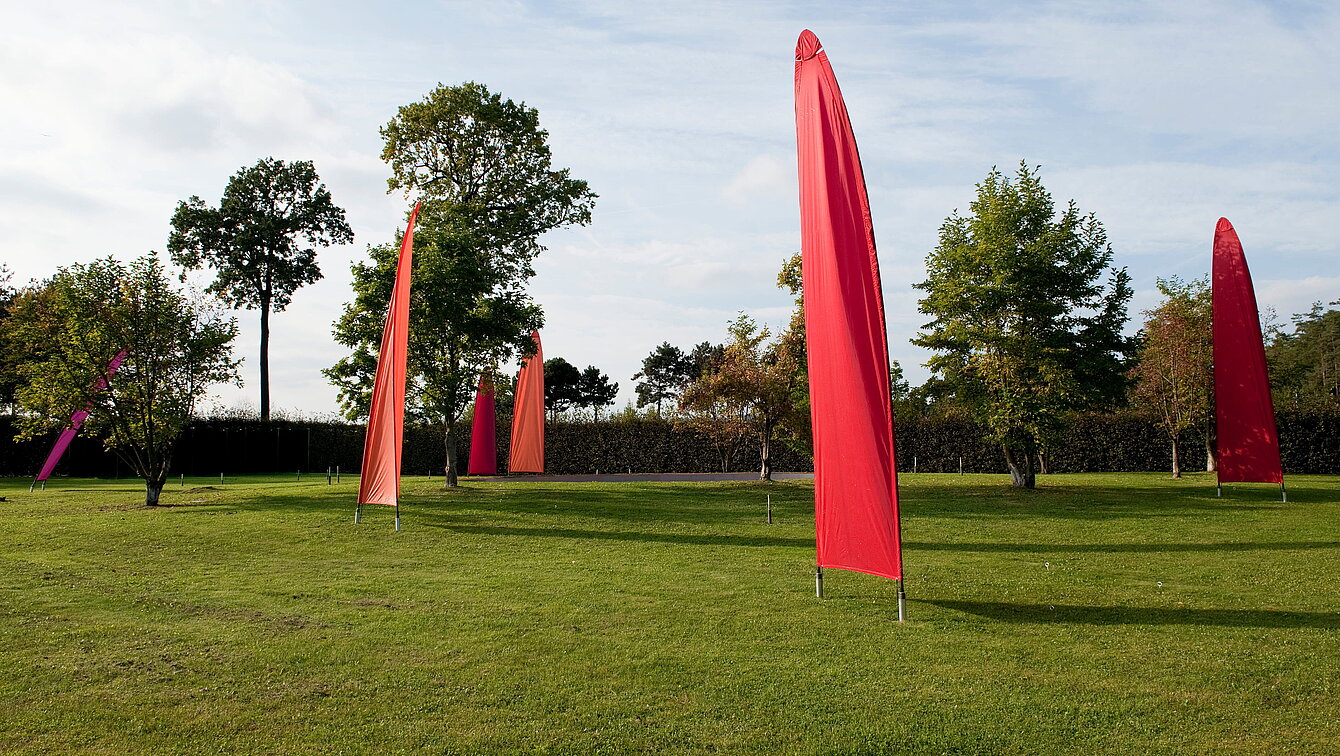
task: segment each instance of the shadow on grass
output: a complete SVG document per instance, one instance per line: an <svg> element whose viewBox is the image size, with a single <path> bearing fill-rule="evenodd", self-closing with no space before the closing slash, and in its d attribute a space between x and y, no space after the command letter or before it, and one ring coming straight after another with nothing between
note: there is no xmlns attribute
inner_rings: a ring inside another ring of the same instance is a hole
<svg viewBox="0 0 1340 756"><path fill-rule="evenodd" d="M1009 603L943 600L922 600L925 603L998 621L1015 623L1107 625L1176 625L1254 628L1340 629L1340 613L1304 612L1260 610L1192 609L1014 604Z"/></svg>
<svg viewBox="0 0 1340 756"><path fill-rule="evenodd" d="M654 542L678 544L741 547L795 547L814 548L813 538L792 538L691 534L599 531L558 528L522 528L441 524L426 520L425 525L461 533L510 537L543 537L598 540Z"/></svg>
<svg viewBox="0 0 1340 756"><path fill-rule="evenodd" d="M1299 542L1266 542L1256 543L1240 542L1218 543L1074 544L1016 543L926 543L904 542L903 547L910 551L946 551L990 553L994 552L1053 553L1163 553L1190 552L1281 551L1340 548L1340 542L1303 541Z"/></svg>

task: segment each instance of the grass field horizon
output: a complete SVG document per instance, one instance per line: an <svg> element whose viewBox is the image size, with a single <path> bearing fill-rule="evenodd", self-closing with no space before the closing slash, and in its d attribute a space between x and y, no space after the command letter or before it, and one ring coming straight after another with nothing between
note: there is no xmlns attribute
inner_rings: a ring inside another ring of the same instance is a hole
<svg viewBox="0 0 1340 756"><path fill-rule="evenodd" d="M443 491L440 478L404 477L403 531L393 532L391 510L373 506L353 525L356 477L328 487L324 475L189 479L164 489L164 507L145 508L139 480L60 480L29 494L29 480L1 479L0 751L43 753L629 753L1332 753L1340 751L1340 601L1334 580L1340 565L1340 476L1288 476L1289 502L1267 484L1233 484L1217 499L1212 474L1076 474L1041 476L1035 492L1009 488L1007 475L900 475L909 622L897 624L894 582L853 572L826 570L824 601L814 598L812 483L631 483L477 482ZM772 497L775 525L764 521L767 495Z"/></svg>

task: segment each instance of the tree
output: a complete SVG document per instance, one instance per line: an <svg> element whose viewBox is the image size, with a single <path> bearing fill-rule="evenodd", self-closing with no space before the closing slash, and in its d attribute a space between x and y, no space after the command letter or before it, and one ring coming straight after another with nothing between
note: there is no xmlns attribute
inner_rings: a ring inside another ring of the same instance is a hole
<svg viewBox="0 0 1340 756"><path fill-rule="evenodd" d="M173 289L157 256L149 254L126 265L109 258L59 269L51 279L22 293L16 302L8 332L10 343L25 349L30 358L20 368L25 382L18 392L20 403L30 412L21 419L23 436L30 437L62 427L72 413L88 406L92 411L81 432L100 438L146 483L145 505L156 505L169 472L176 441L193 416L196 403L211 384L238 381L236 361L231 358L231 343L236 333L235 319L225 317L215 300ZM92 391L111 359L124 348L126 356L105 391Z"/></svg>
<svg viewBox="0 0 1340 756"><path fill-rule="evenodd" d="M271 312L283 312L297 289L323 277L316 261L316 247L350 243L354 239L343 209L336 206L310 161L286 162L266 157L250 168L242 168L229 180L218 208L206 205L197 195L179 203L171 220L172 230L167 246L173 261L187 269L213 268L217 276L207 289L234 307L260 310L260 341L259 370L261 420L270 418L269 345Z"/></svg>
<svg viewBox="0 0 1340 756"><path fill-rule="evenodd" d="M776 429L781 422L797 410L792 399L797 373L797 356L785 340L770 341L770 332L766 326L760 328L752 318L742 313L729 326L731 341L725 345L723 356L715 370L703 374L685 389L681 402L683 408L700 410L725 407L723 414L730 414L730 408L744 408L741 413L759 440L761 457L760 480L771 480L772 472L770 452Z"/></svg>
<svg viewBox="0 0 1340 756"><path fill-rule="evenodd" d="M1182 470L1179 443L1182 433L1196 425L1206 426L1213 421L1213 343L1211 317L1211 293L1208 277L1186 282L1175 276L1169 279L1157 279L1157 285L1164 298L1158 307L1144 312L1146 319L1140 340L1139 361L1131 371L1132 385L1131 398L1134 404L1155 414L1169 435L1172 451L1172 476L1180 479Z"/></svg>
<svg viewBox="0 0 1340 756"><path fill-rule="evenodd" d="M658 415L661 415L663 402L676 399L686 382L686 377L692 368L683 351L667 342L664 343L653 350L643 361L641 370L631 378L640 381L635 387L638 408L653 404Z"/></svg>
<svg viewBox="0 0 1340 756"><path fill-rule="evenodd" d="M1279 333L1271 339L1267 352L1276 408L1307 409L1340 409L1340 310L1324 308L1321 302L1315 302L1309 312L1292 316L1293 333ZM1330 305L1340 305L1340 301L1334 301Z"/></svg>
<svg viewBox="0 0 1340 756"><path fill-rule="evenodd" d="M600 408L613 404L618 394L619 384L610 382L609 376L594 366L588 366L581 372L580 393L581 398L578 406L591 408L598 422Z"/></svg>
<svg viewBox="0 0 1340 756"><path fill-rule="evenodd" d="M553 357L544 362L544 392L545 406L555 415L570 408L582 405L582 374L578 369L561 357Z"/></svg>
<svg viewBox="0 0 1340 756"><path fill-rule="evenodd" d="M383 159L392 167L389 190L418 196L422 203L414 240L407 399L409 415L443 428L445 486L458 485L455 428L470 402L479 373L509 360L534 354L530 333L543 325L543 313L525 291L535 257L545 249L538 240L545 232L570 224L589 224L595 196L583 182L552 168L546 132L539 127L538 112L471 82L453 87L439 85L421 101L403 106L381 131L384 141ZM325 372L340 390L341 405L351 419L365 416L375 359L394 275L397 244L370 247L370 261L353 265L355 297L335 326L335 338L353 352Z"/></svg>
<svg viewBox="0 0 1340 756"><path fill-rule="evenodd" d="M920 302L920 312L934 317L913 342L937 352L928 365L989 430L990 438L1001 444L1015 486L1034 488L1036 456L1057 440L1066 413L1113 404L1124 395L1131 340L1121 334L1131 291L1127 272L1110 267L1113 253L1102 225L1092 214L1082 215L1072 200L1059 216L1035 169L1021 163L1013 181L994 168L977 188L969 217L954 213L941 225L938 245L927 257L927 279L916 286L927 294Z"/></svg>
<svg viewBox="0 0 1340 756"><path fill-rule="evenodd" d="M7 409L7 414L14 414L16 402L16 392L20 384L19 367L27 357L21 349L13 348L3 342L8 329L9 316L19 291L11 284L12 272L7 265L0 263L0 344L4 344L0 351L0 405Z"/></svg>
<svg viewBox="0 0 1340 756"><path fill-rule="evenodd" d="M792 410L781 420L779 438L789 446L811 458L814 454L811 409L809 387L805 317L803 293L802 254L797 251L784 262L777 278L778 287L787 290L794 298L793 310L788 328L780 337L781 343L791 356L794 372L791 394Z"/></svg>

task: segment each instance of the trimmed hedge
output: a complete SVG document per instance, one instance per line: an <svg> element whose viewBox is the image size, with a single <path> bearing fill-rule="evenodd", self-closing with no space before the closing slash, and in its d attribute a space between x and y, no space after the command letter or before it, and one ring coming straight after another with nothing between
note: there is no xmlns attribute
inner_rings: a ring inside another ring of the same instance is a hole
<svg viewBox="0 0 1340 756"><path fill-rule="evenodd" d="M202 476L292 472L321 473L336 466L348 473L360 468L364 431L363 425L305 421L203 420L193 423L178 443L172 473ZM555 474L682 472L716 472L722 467L715 448L695 433L658 418L599 422L548 422L546 433L546 471ZM1050 472L1110 472L1171 470L1171 453L1166 434L1151 418L1128 414L1078 416L1073 418L1061 444L1048 457ZM983 440L981 429L970 420L910 418L899 421L896 432L898 471L958 472L961 457L964 472L1002 473L1007 470L999 447ZM1285 413L1278 414L1282 463L1286 473L1340 473L1340 413ZM0 462L0 475L33 476L50 448L53 437L15 442L13 418L0 418ZM56 473L62 475L112 478L130 475L126 467L95 440L77 436ZM445 444L440 427L407 427L402 468L406 474L442 474ZM812 461L779 441L772 445L775 471L811 471ZM1194 470L1202 467L1204 442L1199 431L1189 431L1182 439L1184 469ZM756 471L761 464L757 443L745 443L732 456L730 472ZM510 441L510 417L498 421L497 448L499 471L505 473ZM469 424L462 422L457 443L460 470L469 469Z"/></svg>

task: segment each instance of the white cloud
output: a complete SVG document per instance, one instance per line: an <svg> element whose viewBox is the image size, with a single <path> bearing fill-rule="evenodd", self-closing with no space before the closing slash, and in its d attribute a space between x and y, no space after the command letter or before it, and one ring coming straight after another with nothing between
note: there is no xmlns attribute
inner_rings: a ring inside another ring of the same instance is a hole
<svg viewBox="0 0 1340 756"><path fill-rule="evenodd" d="M788 162L779 156L768 154L753 157L721 190L721 195L727 202L738 206L747 205L760 200L776 200L794 196L796 192L796 173L794 161Z"/></svg>

